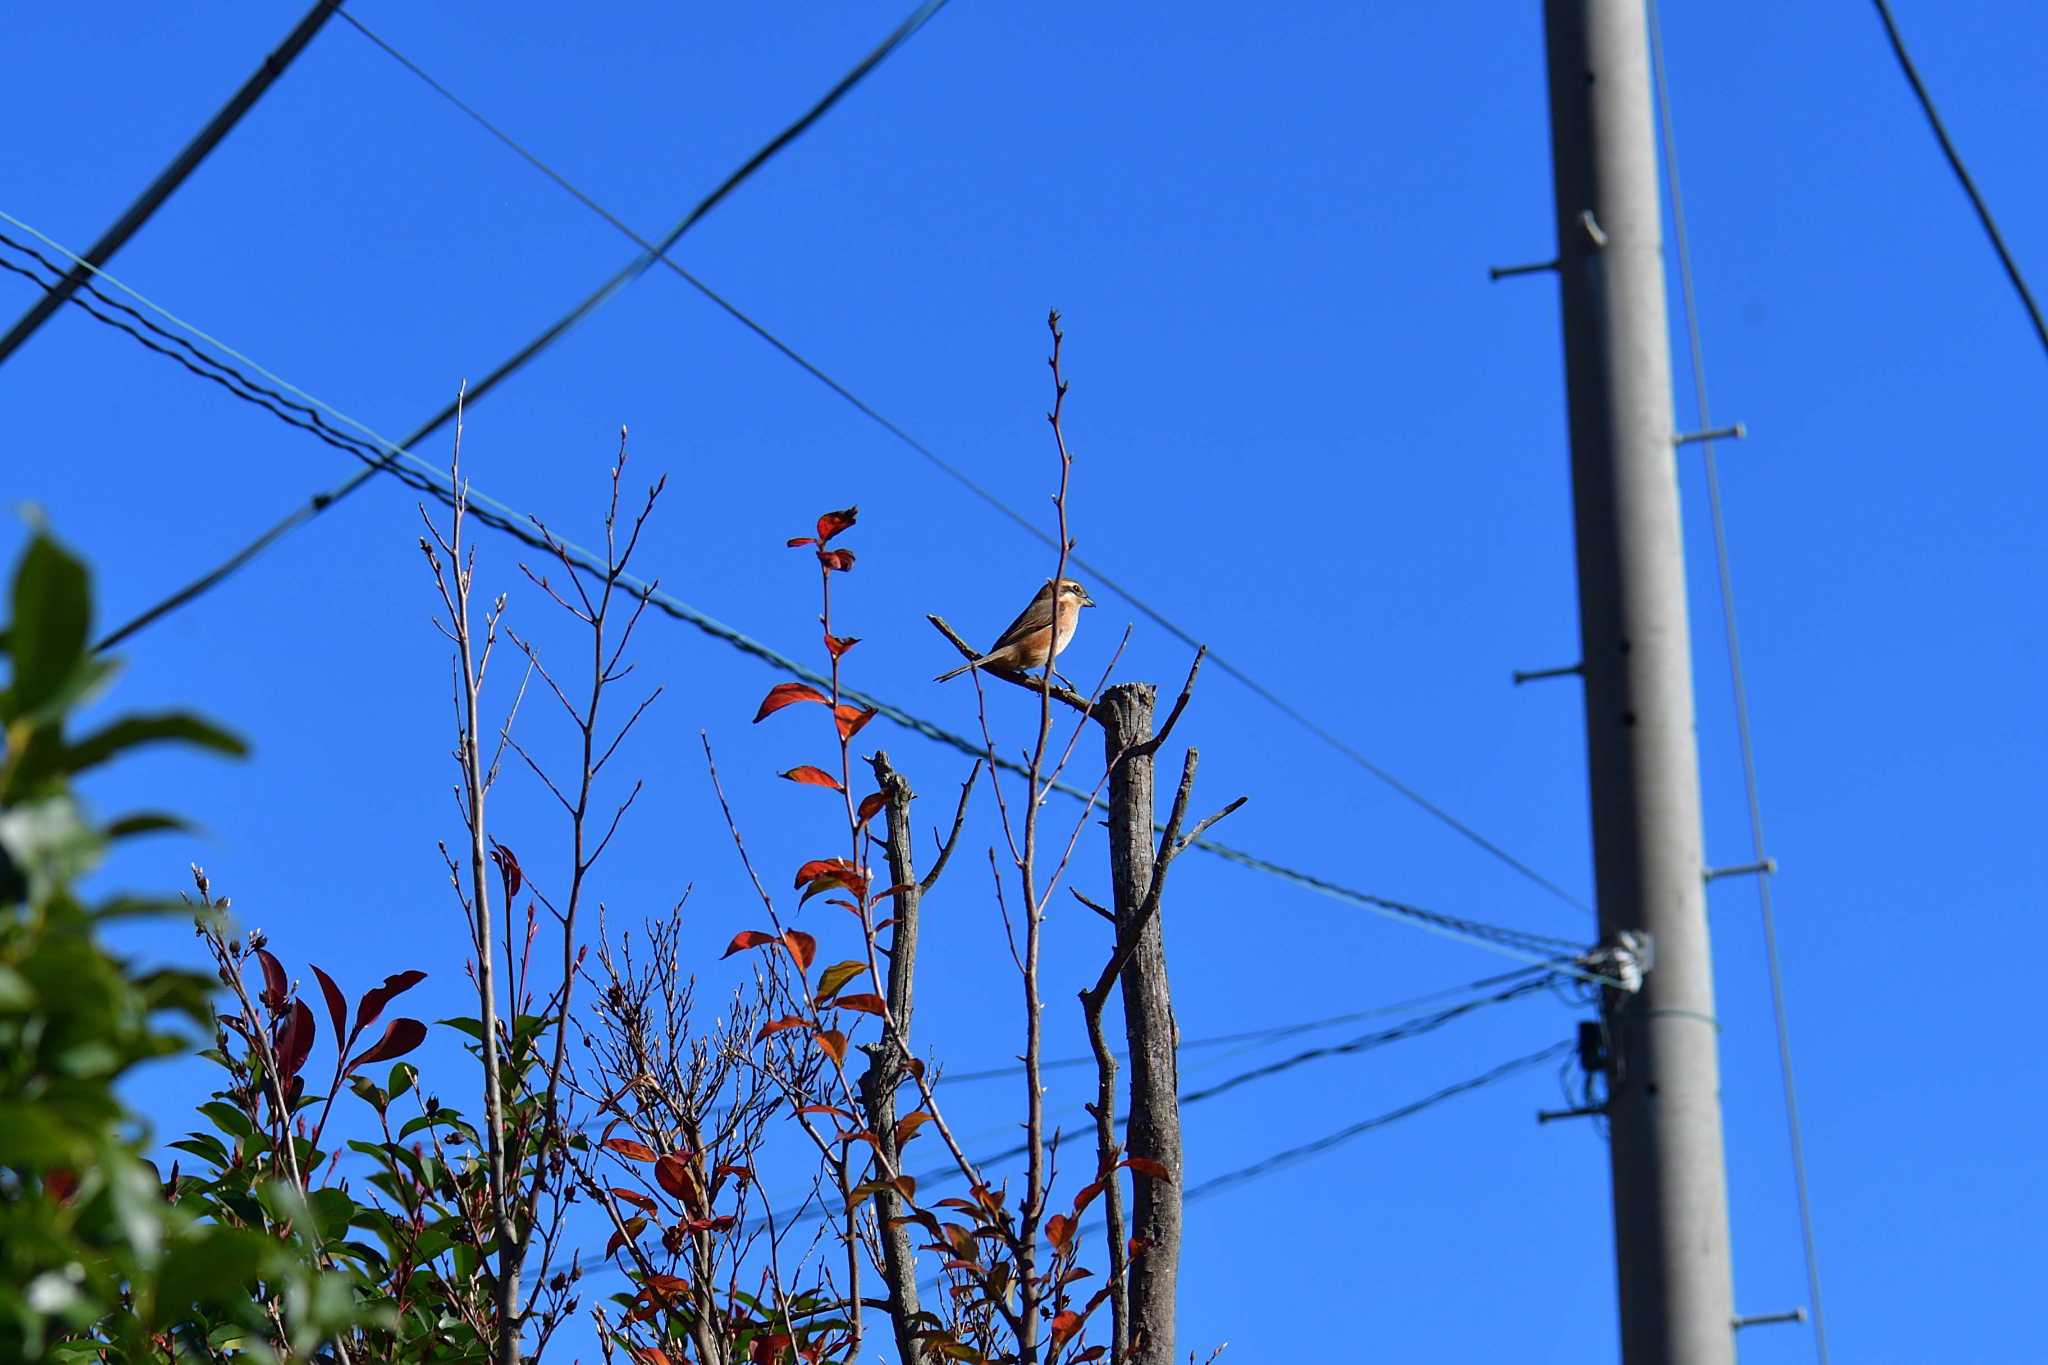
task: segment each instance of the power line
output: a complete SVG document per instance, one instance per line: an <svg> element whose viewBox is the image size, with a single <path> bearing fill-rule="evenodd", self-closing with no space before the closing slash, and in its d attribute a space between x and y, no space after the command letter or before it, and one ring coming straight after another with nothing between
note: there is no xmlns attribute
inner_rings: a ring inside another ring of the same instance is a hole
<svg viewBox="0 0 2048 1365"><path fill-rule="evenodd" d="M1518 1072L1552 1061L1572 1051L1573 1043L1562 1042L1537 1052L1509 1061L1475 1077L1445 1087L1425 1097L1351 1125L1309 1143L1287 1149L1251 1164L1201 1182L1184 1190L1183 1203L1192 1202L1228 1187L1261 1178L1378 1129L1405 1119L1452 1098L1491 1085Z"/></svg>
<svg viewBox="0 0 2048 1365"><path fill-rule="evenodd" d="M654 255L681 279L859 412L1000 514L1048 547L1057 548L1057 540L1039 525L871 405L845 385L656 247L578 186L431 75L415 61L346 12L343 19L432 90L617 231ZM1383 784L1496 859L1566 903L1590 914L1590 906L1406 783L1211 649L1207 656L1215 666ZM1182 643L1194 649L1203 642L1088 559L1070 551L1068 560Z"/></svg>
<svg viewBox="0 0 2048 1365"><path fill-rule="evenodd" d="M1583 945L1573 941L1449 915L1345 886L1203 837L1192 841L1192 846L1245 867L1445 937L1472 943L1496 954L1598 983L1604 978L1574 962ZM310 407L364 433L381 451L364 469L329 493L320 495L265 533L272 542L378 472L388 473L447 504L455 497L447 474L385 438L369 426L286 381L168 311L114 277L96 269L94 273L177 326L244 362ZM832 684L824 674L740 632L637 576L623 573L615 581L659 610L785 672L822 688ZM544 552L559 553L584 572L604 576L604 561L588 549L542 529L544 524L465 482L465 504L476 521ZM841 688L842 696L920 735L976 758L988 758L986 747L873 695ZM217 569L109 635L99 647L114 643L225 578L227 570ZM67 248L2 209L0 217L68 256ZM319 434L306 420L270 404L273 415ZM1091 794L1069 784L1055 784L1062 794L1086 801ZM1024 771L1017 762L997 756L995 762L1008 771ZM255 553L245 547L237 562L247 563ZM131 327L121 329L141 340Z"/></svg>
<svg viewBox="0 0 2048 1365"><path fill-rule="evenodd" d="M59 284L34 303L0 341L1 365L88 279L93 268L104 264L132 237L237 124L304 49L338 7L340 0L318 0L274 51L179 154L88 250L83 261L66 274Z"/></svg>
<svg viewBox="0 0 2048 1365"><path fill-rule="evenodd" d="M1376 1007L1264 1028L1183 1040L1178 1045L1181 1052L1240 1043L1256 1044L1267 1043L1377 1017L1407 1012L1413 1008L1537 975L1550 973L1547 967L1532 966ZM1026 1068L1020 1064L963 1072L942 1072L934 1079L934 1085L955 1084L1011 1077L1023 1074ZM1041 1071L1095 1065L1093 1056L1075 1056L1040 1062ZM1120 1051L1112 1054L1122 1059L1126 1054Z"/></svg>
<svg viewBox="0 0 2048 1365"><path fill-rule="evenodd" d="M638 278L702 218L771 158L796 140L942 9L948 0L925 0L901 24L794 122L788 125L702 199L659 243L645 243L642 253L476 384L468 386L462 401L471 406L576 326L621 289ZM455 414L457 405L452 401L397 445L377 436L386 453L382 461L306 501L215 567L110 634L101 646L118 642L208 592L285 535L344 500L394 459L416 462L409 449L442 428ZM324 411L371 435L370 429L270 374L245 356L186 324L88 261L10 215L0 215L72 259L77 269L100 277Z"/></svg>
<svg viewBox="0 0 2048 1365"><path fill-rule="evenodd" d="M2048 349L2048 324L1987 204L1966 167L1908 51L1888 0L1873 0L1892 50L1950 167L1974 209L1981 224L2022 303L2043 347ZM1820 1337L1816 1304L1816 1337Z"/></svg>
<svg viewBox="0 0 2048 1365"><path fill-rule="evenodd" d="M1779 951L1750 709L1741 653L1729 542L1713 440L1701 441L1724 630L1754 861L1761 867L1754 877L1759 901L1808 1289L1812 1304L1815 1350L1820 1365L1829 1361L1821 1288L1821 1271L1803 1141L1781 961ZM1648 0L1648 30L1659 118L1662 129L1698 430L1712 431L1701 330L1681 184L1677 140L1671 107L1658 1Z"/></svg>

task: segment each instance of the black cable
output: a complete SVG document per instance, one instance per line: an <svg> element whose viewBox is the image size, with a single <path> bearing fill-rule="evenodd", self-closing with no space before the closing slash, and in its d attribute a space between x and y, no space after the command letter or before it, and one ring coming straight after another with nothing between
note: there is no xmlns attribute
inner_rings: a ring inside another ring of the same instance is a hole
<svg viewBox="0 0 2048 1365"><path fill-rule="evenodd" d="M1985 200L1966 167L1908 51L1888 0L1874 0L1892 50L1955 176L1964 191L2022 303L2044 348L2048 350L2048 325Z"/></svg>
<svg viewBox="0 0 2048 1365"><path fill-rule="evenodd" d="M308 45L342 0L318 0L274 51L180 153L85 253L86 264L76 265L23 315L0 341L1 365L74 293L91 278L92 268L104 265L192 173Z"/></svg>
<svg viewBox="0 0 2048 1365"><path fill-rule="evenodd" d="M614 229L655 257L694 289L894 438L1049 548L1058 548L1054 536L894 422L843 384L647 240L592 197L436 79L405 54L349 14L343 20L434 91ZM1583 901L1541 874L1389 772L1211 649L1207 655L1214 665L1382 783L1495 858L1565 902L1590 913ZM1202 646L1196 637L1082 555L1069 552L1069 562L1191 649Z"/></svg>
<svg viewBox="0 0 2048 1365"><path fill-rule="evenodd" d="M407 450L442 429L461 406L472 406L596 310L617 291L642 276L651 265L735 189L813 125L942 9L948 0L925 0L901 24L795 121L786 127L729 175L662 238L613 275L567 313L469 388L457 403L449 403L371 465L306 502L220 564L112 632L99 647L123 640L165 615L211 590L286 534L344 500L380 472L396 472L395 450Z"/></svg>

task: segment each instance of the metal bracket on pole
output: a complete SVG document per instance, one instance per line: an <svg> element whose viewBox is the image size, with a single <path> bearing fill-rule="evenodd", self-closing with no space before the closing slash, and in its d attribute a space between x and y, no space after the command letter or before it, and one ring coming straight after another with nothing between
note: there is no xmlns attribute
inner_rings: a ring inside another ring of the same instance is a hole
<svg viewBox="0 0 2048 1365"><path fill-rule="evenodd" d="M1579 223L1594 246L1599 249L1604 249L1608 243L1607 234L1601 227L1591 209L1584 209L1579 216Z"/></svg>
<svg viewBox="0 0 2048 1365"><path fill-rule="evenodd" d="M1607 1112L1607 1106L1603 1104L1555 1111L1538 1110L1536 1120L1539 1125L1544 1125L1554 1121L1585 1117L1604 1116Z"/></svg>
<svg viewBox="0 0 2048 1365"><path fill-rule="evenodd" d="M1732 1324L1733 1328L1738 1331L1746 1327L1792 1323L1804 1323L1809 1316L1804 1306L1785 1311L1765 1314L1734 1317Z"/></svg>
<svg viewBox="0 0 2048 1365"><path fill-rule="evenodd" d="M1533 670L1516 670L1511 674L1514 685L1519 686L1529 682L1568 676L1582 676L1584 671L1582 662L1567 666Z"/></svg>
<svg viewBox="0 0 2048 1365"><path fill-rule="evenodd" d="M1681 447L1690 444L1724 439L1739 440L1747 438L1746 424L1737 421L1732 426L1701 431L1675 434L1673 440L1674 445Z"/></svg>
<svg viewBox="0 0 2048 1365"><path fill-rule="evenodd" d="M1497 282L1501 279L1555 271L1558 267L1558 261L1554 258L1544 262L1518 265L1489 267L1488 273L1490 282Z"/></svg>
<svg viewBox="0 0 2048 1365"><path fill-rule="evenodd" d="M1705 869L1704 878L1708 883L1724 877L1753 874L1774 875L1779 868L1775 859L1767 857L1759 861L1719 868Z"/></svg>

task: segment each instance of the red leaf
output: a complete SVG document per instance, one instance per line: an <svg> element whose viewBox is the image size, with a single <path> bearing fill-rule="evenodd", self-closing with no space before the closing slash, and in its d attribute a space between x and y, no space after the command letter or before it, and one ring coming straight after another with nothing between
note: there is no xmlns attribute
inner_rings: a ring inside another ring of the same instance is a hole
<svg viewBox="0 0 2048 1365"><path fill-rule="evenodd" d="M1050 1325L1050 1341L1055 1350L1081 1330L1084 1321L1080 1314L1068 1309L1055 1315Z"/></svg>
<svg viewBox="0 0 2048 1365"><path fill-rule="evenodd" d="M658 1207L657 1202L643 1193L627 1188L613 1187L608 1191L613 1197L649 1212L655 1212Z"/></svg>
<svg viewBox="0 0 2048 1365"><path fill-rule="evenodd" d="M754 718L755 723L789 705L801 702L827 703L828 699L809 685L796 682L777 684L768 692Z"/></svg>
<svg viewBox="0 0 2048 1365"><path fill-rule="evenodd" d="M264 988L260 995L261 1002L273 1013L283 1012L288 994L289 983L285 972L278 960L267 949L257 948L254 953L258 959L265 982Z"/></svg>
<svg viewBox="0 0 2048 1365"><path fill-rule="evenodd" d="M698 1193L695 1179L686 1161L678 1154L671 1153L660 1156L655 1164L655 1176L658 1184L666 1191L689 1206L693 1206L701 1202Z"/></svg>
<svg viewBox="0 0 2048 1365"><path fill-rule="evenodd" d="M426 1026L417 1019L398 1017L389 1023L379 1041L350 1061L346 1069L348 1073L365 1064L391 1060L411 1052L423 1042L427 1033Z"/></svg>
<svg viewBox="0 0 2048 1365"><path fill-rule="evenodd" d="M923 1124L930 1121L933 1116L927 1111L920 1110L904 1116L897 1121L894 1128L894 1138L899 1147L909 1141Z"/></svg>
<svg viewBox="0 0 2048 1365"><path fill-rule="evenodd" d="M867 880L851 863L843 859L826 860L815 860L802 867L797 885L805 888L800 904L821 893L842 886L857 897L866 898Z"/></svg>
<svg viewBox="0 0 2048 1365"><path fill-rule="evenodd" d="M851 866L846 859L840 858L812 859L799 867L792 886L802 888L824 874Z"/></svg>
<svg viewBox="0 0 2048 1365"><path fill-rule="evenodd" d="M845 1034L837 1030L818 1030L814 1036L820 1048L837 1063L843 1065L847 1048L847 1039Z"/></svg>
<svg viewBox="0 0 2048 1365"><path fill-rule="evenodd" d="M818 561L828 571L849 572L855 563L855 555L850 549L840 548L827 550L822 548L816 552Z"/></svg>
<svg viewBox="0 0 2048 1365"><path fill-rule="evenodd" d="M823 514L818 519L816 526L817 538L821 544L854 525L858 514L858 506L853 506Z"/></svg>
<svg viewBox="0 0 2048 1365"><path fill-rule="evenodd" d="M1107 1346L1099 1344L1086 1350L1071 1358L1071 1365L1086 1365L1090 1362L1101 1359L1107 1352Z"/></svg>
<svg viewBox="0 0 2048 1365"><path fill-rule="evenodd" d="M857 821L863 824L870 819L886 805L887 797L883 792L877 791L863 798L857 810Z"/></svg>
<svg viewBox="0 0 2048 1365"><path fill-rule="evenodd" d="M818 1103L804 1106L798 1109L796 1113L801 1116L816 1113L825 1113L852 1123L853 1115L838 1107L828 1104Z"/></svg>
<svg viewBox="0 0 2048 1365"><path fill-rule="evenodd" d="M798 964L800 971L807 973L816 953L816 939L811 935L799 930L785 930L780 939Z"/></svg>
<svg viewBox="0 0 2048 1365"><path fill-rule="evenodd" d="M523 883L523 873L516 857L509 848L494 841L489 855L499 869L503 883L505 896L508 902L516 897Z"/></svg>
<svg viewBox="0 0 2048 1365"><path fill-rule="evenodd" d="M1167 1168L1160 1162L1150 1157L1132 1156L1120 1164L1129 1168L1135 1173L1144 1175L1156 1180L1170 1182L1171 1178Z"/></svg>
<svg viewBox="0 0 2048 1365"><path fill-rule="evenodd" d="M858 637L838 637L826 632L823 637L825 647L835 661L840 658L860 641Z"/></svg>
<svg viewBox="0 0 2048 1365"><path fill-rule="evenodd" d="M347 1009L344 995L328 974L314 964L311 968L319 983L324 996L338 1045L346 1029Z"/></svg>
<svg viewBox="0 0 2048 1365"><path fill-rule="evenodd" d="M879 995L870 993L840 996L835 1002L835 1007L886 1019L886 1004Z"/></svg>
<svg viewBox="0 0 2048 1365"><path fill-rule="evenodd" d="M355 1033L359 1033L378 1018L390 1000L410 989L426 977L426 973L414 969L388 976L382 985L365 993L358 1002Z"/></svg>
<svg viewBox="0 0 2048 1365"><path fill-rule="evenodd" d="M626 1138L613 1137L605 1140L603 1146L631 1160L646 1163L656 1162L657 1158L653 1150L637 1140Z"/></svg>
<svg viewBox="0 0 2048 1365"><path fill-rule="evenodd" d="M777 1333L770 1335L759 1335L752 1341L749 1351L749 1365L777 1365L786 1349L792 1345L792 1337L786 1333Z"/></svg>
<svg viewBox="0 0 2048 1365"><path fill-rule="evenodd" d="M757 947L776 942L775 936L766 932L749 930L740 932L733 938L721 959L727 958L740 951Z"/></svg>
<svg viewBox="0 0 2048 1365"><path fill-rule="evenodd" d="M815 537L810 537L798 537L789 539L786 543L786 547L793 548L815 544L816 542Z"/></svg>
<svg viewBox="0 0 2048 1365"><path fill-rule="evenodd" d="M801 765L779 774L783 778L797 783L821 786L837 791L844 790L839 780L820 768L810 765Z"/></svg>
<svg viewBox="0 0 2048 1365"><path fill-rule="evenodd" d="M1105 1190L1105 1181L1096 1181L1084 1187L1075 1197L1073 1208L1073 1218L1077 1220L1090 1202L1091 1202Z"/></svg>
<svg viewBox="0 0 2048 1365"><path fill-rule="evenodd" d="M725 1164L717 1167L715 1174L719 1176L730 1176L745 1182L750 1182L754 1180L754 1173L749 1166L737 1164Z"/></svg>
<svg viewBox="0 0 2048 1365"><path fill-rule="evenodd" d="M629 1348L636 1365L673 1365L669 1357L660 1348L635 1346Z"/></svg>
<svg viewBox="0 0 2048 1365"><path fill-rule="evenodd" d="M877 712L870 709L863 709L847 703L841 703L835 709L835 720L841 739L850 741L854 735L872 719Z"/></svg>
<svg viewBox="0 0 2048 1365"><path fill-rule="evenodd" d="M291 1003L290 1011L273 1044L277 1067L281 1076L288 1079L294 1078L307 1060L317 1031L313 1015L302 999Z"/></svg>
<svg viewBox="0 0 2048 1365"><path fill-rule="evenodd" d="M757 1043L774 1034L787 1029L806 1026L810 1021L798 1016L791 1015L772 1020L762 1026L753 1040Z"/></svg>
<svg viewBox="0 0 2048 1365"><path fill-rule="evenodd" d="M1048 1238L1056 1249L1064 1251L1071 1241L1075 1230L1075 1223L1073 1219L1064 1214L1054 1214L1047 1218L1044 1226Z"/></svg>
<svg viewBox="0 0 2048 1365"><path fill-rule="evenodd" d="M635 1217L626 1221L622 1230L614 1231L606 1246L605 1256L608 1260L629 1241L637 1237L649 1221L643 1217Z"/></svg>

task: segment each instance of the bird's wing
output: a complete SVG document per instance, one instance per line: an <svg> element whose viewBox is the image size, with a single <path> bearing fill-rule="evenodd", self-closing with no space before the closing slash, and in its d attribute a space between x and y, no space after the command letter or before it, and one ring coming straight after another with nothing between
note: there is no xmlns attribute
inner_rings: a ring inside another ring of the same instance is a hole
<svg viewBox="0 0 2048 1365"><path fill-rule="evenodd" d="M1051 623L1053 610L1050 596L1043 594L1037 598L1014 620L993 645L989 652L993 653L1033 633L1045 630Z"/></svg>

